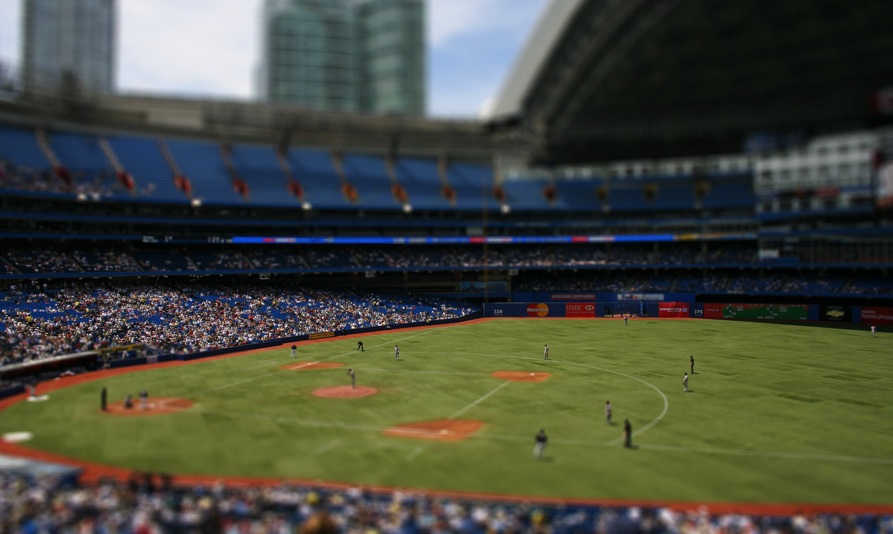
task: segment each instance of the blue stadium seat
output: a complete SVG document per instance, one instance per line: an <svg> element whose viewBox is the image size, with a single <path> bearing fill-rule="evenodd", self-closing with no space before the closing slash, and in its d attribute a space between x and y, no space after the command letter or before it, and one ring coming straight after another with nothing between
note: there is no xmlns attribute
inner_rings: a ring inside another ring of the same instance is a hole
<svg viewBox="0 0 893 534"><path fill-rule="evenodd" d="M224 164L218 145L213 143L181 140L168 140L168 146L184 175L188 177L191 183L194 197L210 204L236 205L245 204L245 200L234 190L229 173Z"/></svg>
<svg viewBox="0 0 893 534"><path fill-rule="evenodd" d="M483 165L463 164L454 164L449 166L447 173L449 182L456 192L457 202L456 207L461 210L480 210L484 208L491 210L498 210L500 206L493 195L494 182L492 169Z"/></svg>
<svg viewBox="0 0 893 534"><path fill-rule="evenodd" d="M596 191L604 182L600 179L571 180L565 179L560 179L555 182L557 196L555 206L556 209L578 210L602 210L602 204L596 195Z"/></svg>
<svg viewBox="0 0 893 534"><path fill-rule="evenodd" d="M369 209L399 209L400 205L391 193L391 183L386 170L384 160L380 157L375 157L360 155L344 155L343 160L343 167L347 181L356 188L359 198L358 207Z"/></svg>
<svg viewBox="0 0 893 534"><path fill-rule="evenodd" d="M410 203L415 209L426 209L445 210L451 208L449 201L442 195L442 185L439 178L436 160L412 159L400 159L395 167L396 174L401 185L406 189Z"/></svg>
<svg viewBox="0 0 893 534"><path fill-rule="evenodd" d="M506 180L501 183L506 193L506 203L514 210L547 210L553 208L543 194L549 181L544 179L540 180L523 180Z"/></svg>
<svg viewBox="0 0 893 534"><path fill-rule="evenodd" d="M132 175L139 193L139 198L167 202L188 202L185 194L175 187L173 173L158 147L158 143L156 139L142 137L114 136L108 138L109 143L125 170Z"/></svg>
<svg viewBox="0 0 893 534"><path fill-rule="evenodd" d="M343 209L354 207L344 196L341 191L341 184L330 155L327 151L308 149L291 149L288 154L288 161L292 171L304 190L305 200L312 204L314 208L329 209Z"/></svg>
<svg viewBox="0 0 893 534"><path fill-rule="evenodd" d="M53 167L40 149L34 131L5 127L0 127L0 157L16 165L21 165L36 169L48 169Z"/></svg>
<svg viewBox="0 0 893 534"><path fill-rule="evenodd" d="M255 204L275 206L298 206L301 202L288 191L288 181L279 165L275 149L271 146L233 145L231 155L233 166L238 174L249 186L251 202Z"/></svg>

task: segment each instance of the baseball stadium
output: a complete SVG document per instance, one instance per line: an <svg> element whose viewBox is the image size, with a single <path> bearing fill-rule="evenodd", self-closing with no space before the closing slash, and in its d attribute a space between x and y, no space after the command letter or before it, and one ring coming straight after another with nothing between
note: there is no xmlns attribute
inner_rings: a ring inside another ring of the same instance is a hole
<svg viewBox="0 0 893 534"><path fill-rule="evenodd" d="M0 530L6 532L893 532L893 171L893 35L879 22L893 19L893 2L824 0L709 2L704 0L550 0L485 118L464 120L313 110L283 104L91 92L88 87L0 84Z"/></svg>

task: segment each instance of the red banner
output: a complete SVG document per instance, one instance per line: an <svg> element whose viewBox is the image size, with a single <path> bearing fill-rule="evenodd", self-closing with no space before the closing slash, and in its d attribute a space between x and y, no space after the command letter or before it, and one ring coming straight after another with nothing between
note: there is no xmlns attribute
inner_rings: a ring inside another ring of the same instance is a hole
<svg viewBox="0 0 893 534"><path fill-rule="evenodd" d="M719 319L723 319L723 310L724 304L718 304L704 303L704 310L703 314L704 318Z"/></svg>
<svg viewBox="0 0 893 534"><path fill-rule="evenodd" d="M883 307L863 307L861 309L861 321L870 325L889 325L893 324L893 308Z"/></svg>
<svg viewBox="0 0 893 534"><path fill-rule="evenodd" d="M685 302L661 302L659 305L659 317L690 317L690 304Z"/></svg>
<svg viewBox="0 0 893 534"><path fill-rule="evenodd" d="M595 316L595 311L596 307L594 303L566 303L566 317L571 318L590 318Z"/></svg>

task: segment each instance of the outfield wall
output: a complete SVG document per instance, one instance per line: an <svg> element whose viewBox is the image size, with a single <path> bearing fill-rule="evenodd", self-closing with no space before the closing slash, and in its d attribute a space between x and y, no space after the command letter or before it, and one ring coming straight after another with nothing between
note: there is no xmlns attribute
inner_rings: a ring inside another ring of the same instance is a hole
<svg viewBox="0 0 893 534"><path fill-rule="evenodd" d="M780 321L817 321L833 323L863 323L880 326L893 324L893 308L872 306L831 305L823 304L772 304L750 303L700 303L683 300L659 301L613 301L609 302L587 301L557 302L541 300L541 301L484 304L484 317L545 318L594 318L627 315L666 318L697 318L739 320ZM597 296L594 294L580 294L586 296Z"/></svg>

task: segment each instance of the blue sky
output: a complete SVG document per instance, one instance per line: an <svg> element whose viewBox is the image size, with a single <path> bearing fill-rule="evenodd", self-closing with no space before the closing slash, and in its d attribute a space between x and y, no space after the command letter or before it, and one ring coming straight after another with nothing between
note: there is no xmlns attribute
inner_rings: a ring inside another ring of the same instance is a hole
<svg viewBox="0 0 893 534"><path fill-rule="evenodd" d="M119 89L126 92L154 93L223 98L251 98L253 94L253 74L259 59L259 19L262 0L120 0L119 52L117 80ZM486 102L495 96L547 0L428 0L429 82L429 111L436 116L474 116ZM16 64L19 54L18 40L21 0L0 0L0 60Z"/></svg>

